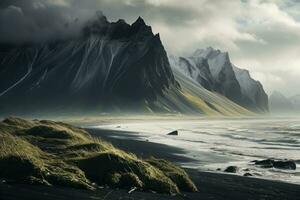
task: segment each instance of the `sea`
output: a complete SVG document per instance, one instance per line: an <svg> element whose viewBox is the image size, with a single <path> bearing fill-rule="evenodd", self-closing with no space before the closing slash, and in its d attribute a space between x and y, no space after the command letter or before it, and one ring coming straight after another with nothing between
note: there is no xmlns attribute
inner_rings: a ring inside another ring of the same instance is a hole
<svg viewBox="0 0 300 200"><path fill-rule="evenodd" d="M251 118L239 119L235 118L211 119L212 118L169 120L140 120L92 126L97 128L115 130L128 131L139 136L129 138L132 139L147 141L164 144L180 148L185 150L184 156L192 158L195 162L180 163L181 166L198 169L202 171L207 171L221 173L229 166L237 166L238 168L236 175L243 175L250 172L256 178L268 179L300 184L300 117L286 118L267 117L265 118ZM257 160L270 159L268 158L282 160L286 159L295 161L297 166L297 170L285 170L273 168L264 168L254 165L252 161ZM178 130L178 135L174 136L168 135L168 132ZM128 139L128 135L121 136L116 137Z"/></svg>

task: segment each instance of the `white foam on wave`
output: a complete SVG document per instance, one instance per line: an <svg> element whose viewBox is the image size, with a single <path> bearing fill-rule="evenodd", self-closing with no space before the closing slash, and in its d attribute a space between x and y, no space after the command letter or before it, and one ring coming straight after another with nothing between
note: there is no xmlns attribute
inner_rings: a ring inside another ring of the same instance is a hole
<svg viewBox="0 0 300 200"><path fill-rule="evenodd" d="M300 184L300 172L299 167L296 171L289 170L285 171L279 170L259 168L250 163L253 160L257 160L270 158L300 160L300 135L290 135L287 137L286 133L279 134L278 131L288 132L291 126L300 126L300 120L282 119L272 119L228 120L203 120L196 121L179 120L165 121L143 121L134 123L130 122L126 123L118 124L95 126L97 127L107 129L138 132L140 137L149 141L173 146L182 148L187 152L185 156L190 157L199 161L194 163L182 163L182 165L200 169L216 171L217 168L224 168L230 165L236 165L243 169L249 168L253 173L260 174L262 178L272 179L292 182ZM179 130L179 136L170 136L166 134L174 130ZM239 173L243 175L243 170Z"/></svg>

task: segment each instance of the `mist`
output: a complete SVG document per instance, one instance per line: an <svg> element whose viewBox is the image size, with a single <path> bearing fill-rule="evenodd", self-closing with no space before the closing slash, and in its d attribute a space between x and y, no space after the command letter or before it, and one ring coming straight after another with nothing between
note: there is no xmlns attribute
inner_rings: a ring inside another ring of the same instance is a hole
<svg viewBox="0 0 300 200"><path fill-rule="evenodd" d="M8 1L5 0L0 2L0 43L11 44L38 43L52 40L63 39L75 37L79 35L84 24L90 19L96 16L96 10L87 10L75 7L65 3L62 1L53 1L31 0L22 1L18 0Z"/></svg>

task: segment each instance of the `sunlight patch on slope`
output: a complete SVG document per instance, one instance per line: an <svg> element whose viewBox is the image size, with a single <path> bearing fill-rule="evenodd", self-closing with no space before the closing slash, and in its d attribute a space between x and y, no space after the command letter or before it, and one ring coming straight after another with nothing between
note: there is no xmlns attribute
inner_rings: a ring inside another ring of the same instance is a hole
<svg viewBox="0 0 300 200"><path fill-rule="evenodd" d="M208 106L202 99L196 96L194 96L187 92L183 91L182 90L182 95L183 93L184 97L188 99L200 109L207 115L219 115L221 114L217 111Z"/></svg>

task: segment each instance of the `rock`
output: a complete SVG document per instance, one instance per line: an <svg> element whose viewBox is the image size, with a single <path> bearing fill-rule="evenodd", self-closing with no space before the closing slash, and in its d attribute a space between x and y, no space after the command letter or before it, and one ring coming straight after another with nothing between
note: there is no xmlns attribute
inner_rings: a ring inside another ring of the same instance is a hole
<svg viewBox="0 0 300 200"><path fill-rule="evenodd" d="M221 168L217 168L217 171L221 171Z"/></svg>
<svg viewBox="0 0 300 200"><path fill-rule="evenodd" d="M296 170L296 163L293 161L274 161L273 166L274 168L283 169L292 170Z"/></svg>
<svg viewBox="0 0 300 200"><path fill-rule="evenodd" d="M238 167L236 166L231 166L227 167L224 171L225 172L232 173L236 173L238 171Z"/></svg>
<svg viewBox="0 0 300 200"><path fill-rule="evenodd" d="M259 160L253 161L255 165L259 165L260 167L267 168L272 168L273 166L273 164L274 160L268 159L264 160L257 161Z"/></svg>
<svg viewBox="0 0 300 200"><path fill-rule="evenodd" d="M253 161L255 165L259 165L260 167L267 168L274 168L281 169L292 170L296 170L296 165L295 161L291 160L279 160L267 159L265 160L257 161Z"/></svg>
<svg viewBox="0 0 300 200"><path fill-rule="evenodd" d="M252 176L254 176L250 173L245 173L243 176L247 177Z"/></svg>
<svg viewBox="0 0 300 200"><path fill-rule="evenodd" d="M176 130L177 131L173 131L167 134L167 135L178 136L178 131Z"/></svg>

